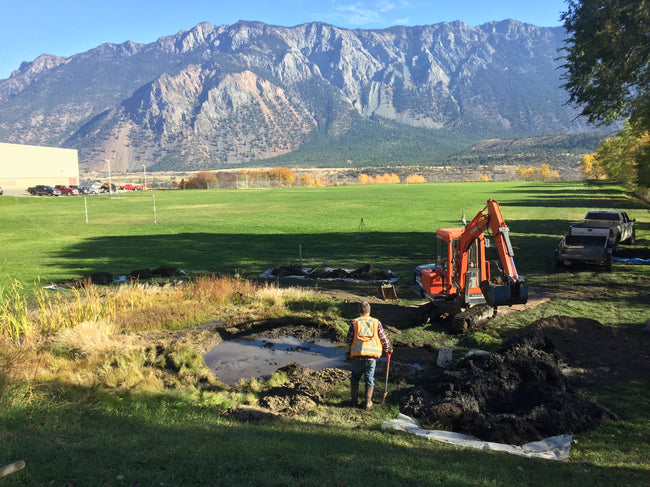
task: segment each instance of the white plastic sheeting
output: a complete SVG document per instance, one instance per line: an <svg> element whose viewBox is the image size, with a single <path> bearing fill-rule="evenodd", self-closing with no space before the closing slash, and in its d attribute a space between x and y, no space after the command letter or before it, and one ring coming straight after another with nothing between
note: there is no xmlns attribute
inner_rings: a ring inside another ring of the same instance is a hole
<svg viewBox="0 0 650 487"><path fill-rule="evenodd" d="M563 461L568 460L573 436L568 434L551 437L538 441L519 446L483 441L464 434L437 430L429 430L421 428L415 419L400 413L395 419L382 423L382 429L392 429L403 431L454 445L485 450L499 451L521 456Z"/></svg>

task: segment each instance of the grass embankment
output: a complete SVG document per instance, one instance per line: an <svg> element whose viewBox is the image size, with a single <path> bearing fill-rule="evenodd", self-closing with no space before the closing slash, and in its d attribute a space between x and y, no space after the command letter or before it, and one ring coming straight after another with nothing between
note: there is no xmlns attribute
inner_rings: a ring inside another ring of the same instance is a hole
<svg viewBox="0 0 650 487"><path fill-rule="evenodd" d="M89 223L85 223L82 199L0 198L0 222L3 226L2 287L2 332L6 345L0 353L0 466L22 458L28 467L1 480L13 485L424 485L647 485L649 462L646 440L650 433L648 384L601 382L589 387L584 393L613 409L621 418L577 437L568 463L538 461L447 446L403 434L382 432L378 426L398 413L393 397L410 384L397 384L386 405L367 413L343 407L348 392L345 384L333 389L325 403L303 416L249 424L223 414L232 404L253 404L267 383L248 380L235 387L225 387L202 366L201 355L178 340L167 340L213 319L232 324L263 322L266 318L301 316L313 324L343 330L349 307L303 290L281 290L211 273L254 275L278 264L297 263L300 244L305 266L355 267L366 262L402 274L396 292L408 304L411 267L431 260L434 228L457 225L463 209L469 219L491 198L498 199L510 228L519 270L534 286L560 293L560 297L516 315L495 318L488 331L456 339L424 327L403 330L398 340L414 343L442 343L462 349L496 345L505 334L540 317L562 314L591 317L634 340L649 342L639 327L646 318L650 288L647 267L616 263L611 274L588 270L553 273L552 250L568 225L591 208L622 208L638 219L637 246L650 247L647 209L612 186L588 187L573 183L466 184L291 189L268 191L197 191L156 193L157 224L153 223L151 199L88 199ZM163 264L180 267L190 275L177 284L136 284L80 291L45 291L30 284L56 282L99 270L118 274Z"/></svg>

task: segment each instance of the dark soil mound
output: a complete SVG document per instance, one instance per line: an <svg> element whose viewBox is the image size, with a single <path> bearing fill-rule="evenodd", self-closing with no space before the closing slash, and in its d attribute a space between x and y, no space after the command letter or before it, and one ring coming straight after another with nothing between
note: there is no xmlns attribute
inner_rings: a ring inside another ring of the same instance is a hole
<svg viewBox="0 0 650 487"><path fill-rule="evenodd" d="M371 264L366 264L354 270L350 271L341 268L331 269L322 269L316 268L312 270L303 270L300 266L296 265L281 266L273 269L270 274L277 277L298 276L313 279L352 279L364 281L387 281L396 277L395 275L388 271L375 269Z"/></svg>
<svg viewBox="0 0 650 487"><path fill-rule="evenodd" d="M282 386L272 388L260 397L260 406L282 415L292 415L307 412L319 404L323 403L324 395L335 385L343 381L349 380L349 373L340 369L326 369L315 371L295 363L293 363L277 370L287 373L290 381Z"/></svg>
<svg viewBox="0 0 650 487"><path fill-rule="evenodd" d="M615 414L607 409L584 399L569 385L558 364L559 355L555 352L553 344L536 331L526 336L518 337L494 353L467 359L457 368L427 379L400 399L400 410L405 414L422 419L424 423L438 428L468 434L483 440L519 445L562 434L575 434L592 429L604 420L617 418Z"/></svg>
<svg viewBox="0 0 650 487"><path fill-rule="evenodd" d="M650 248L642 247L620 247L614 254L614 256L624 258L629 258L650 259Z"/></svg>

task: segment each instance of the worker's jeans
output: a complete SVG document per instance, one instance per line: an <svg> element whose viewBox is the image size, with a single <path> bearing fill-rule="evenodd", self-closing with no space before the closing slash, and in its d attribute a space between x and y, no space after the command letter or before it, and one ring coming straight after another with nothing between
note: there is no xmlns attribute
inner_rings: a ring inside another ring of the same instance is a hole
<svg viewBox="0 0 650 487"><path fill-rule="evenodd" d="M374 378L376 363L376 359L358 358L351 358L351 385L358 385L363 374L365 376L364 381L367 387L374 387Z"/></svg>

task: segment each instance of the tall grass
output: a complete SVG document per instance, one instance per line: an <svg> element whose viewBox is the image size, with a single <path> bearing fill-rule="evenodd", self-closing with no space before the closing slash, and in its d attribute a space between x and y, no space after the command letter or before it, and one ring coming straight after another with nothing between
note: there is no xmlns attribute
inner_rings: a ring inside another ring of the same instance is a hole
<svg viewBox="0 0 650 487"><path fill-rule="evenodd" d="M14 281L11 287L0 292L0 335L15 341L24 340L35 334L52 335L64 329L71 329L87 322L110 324L118 329L127 329L131 331L181 326L211 319L227 305L237 305L255 294L255 285L247 280L228 277L206 276L187 281L161 284L150 284L133 281L121 285L104 287L89 285L73 289L53 290L35 286L35 291L26 291L21 283ZM27 300L31 295L34 303L31 310Z"/></svg>
<svg viewBox="0 0 650 487"><path fill-rule="evenodd" d="M18 342L27 337L32 333L32 327L28 316L29 314L27 300L22 291L24 287L21 283L14 279L8 287L0 286L0 335L4 335L13 341Z"/></svg>

